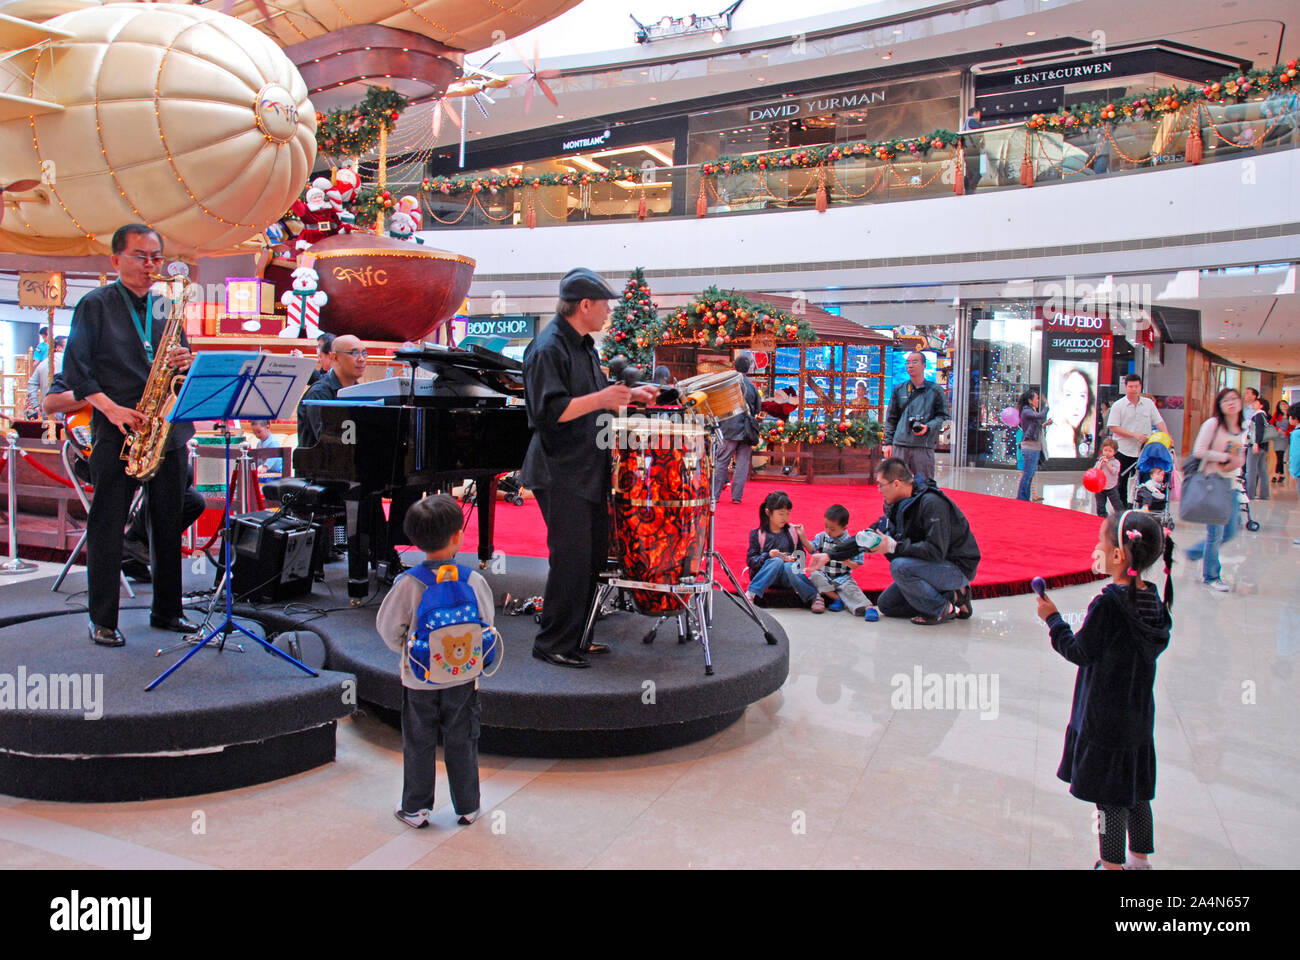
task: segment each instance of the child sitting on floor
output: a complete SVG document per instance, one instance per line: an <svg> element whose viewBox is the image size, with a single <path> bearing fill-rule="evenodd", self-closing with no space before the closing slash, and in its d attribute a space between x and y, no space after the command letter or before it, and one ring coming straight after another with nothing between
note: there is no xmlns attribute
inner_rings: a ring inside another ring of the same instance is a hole
<svg viewBox="0 0 1300 960"><path fill-rule="evenodd" d="M860 551L853 559L833 560L809 575L810 582L828 602L826 609L837 611L847 608L853 616L862 616L871 603L853 578L852 571L863 563L864 555ZM854 541L854 537L847 529L850 517L849 511L843 505L833 503L824 513L824 531L817 534L812 541L811 548L814 553L828 553L831 548Z"/></svg>
<svg viewBox="0 0 1300 960"><path fill-rule="evenodd" d="M759 509L759 526L750 532L747 563L751 578L746 595L751 602L773 586L793 588L802 603L809 605L814 613L824 613L826 608L825 602L803 571L803 558L796 553L806 546L802 525L788 523L792 507L791 497L781 491L774 491L765 498Z"/></svg>

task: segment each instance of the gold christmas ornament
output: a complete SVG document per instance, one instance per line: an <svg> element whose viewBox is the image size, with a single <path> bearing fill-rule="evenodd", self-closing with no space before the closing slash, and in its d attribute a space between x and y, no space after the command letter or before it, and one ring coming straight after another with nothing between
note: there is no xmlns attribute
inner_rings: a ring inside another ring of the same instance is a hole
<svg viewBox="0 0 1300 960"><path fill-rule="evenodd" d="M0 11L22 16L19 8L30 8L28 47L10 55L0 73L0 183L39 177L42 185L20 194L6 194L0 250L65 255L104 253L114 229L135 220L153 226L164 236L169 253L205 254L229 251L279 218L300 193L315 160L315 112L299 71L271 38L238 19L196 5L119 3L89 6L38 23L40 3L0 4ZM0 30L0 48L14 42Z"/></svg>

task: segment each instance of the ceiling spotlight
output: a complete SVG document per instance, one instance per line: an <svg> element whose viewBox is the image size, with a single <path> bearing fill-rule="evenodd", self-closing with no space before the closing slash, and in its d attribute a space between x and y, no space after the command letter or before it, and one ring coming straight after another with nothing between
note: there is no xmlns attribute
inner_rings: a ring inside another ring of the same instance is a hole
<svg viewBox="0 0 1300 960"><path fill-rule="evenodd" d="M903 31L902 29L894 29L893 32L894 35L900 35L904 32Z"/></svg>
<svg viewBox="0 0 1300 960"><path fill-rule="evenodd" d="M1037 31L1033 30L1031 30L1026 32L1026 36L1032 37L1037 35Z"/></svg>
<svg viewBox="0 0 1300 960"><path fill-rule="evenodd" d="M721 29L715 29L712 34L712 40L715 44L719 44L723 42L724 36Z"/></svg>

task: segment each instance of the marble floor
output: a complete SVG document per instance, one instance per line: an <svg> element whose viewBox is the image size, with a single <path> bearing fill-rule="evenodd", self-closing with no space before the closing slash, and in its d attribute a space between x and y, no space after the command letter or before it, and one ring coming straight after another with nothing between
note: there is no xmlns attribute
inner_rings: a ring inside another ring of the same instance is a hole
<svg viewBox="0 0 1300 960"><path fill-rule="evenodd" d="M213 795L143 803L73 805L0 798L0 867L184 868L511 867L682 868L1089 868L1097 857L1092 807L1071 797L1056 775L1075 670L1052 650L1030 597L977 601L973 618L933 628L795 611L775 612L792 640L788 682L724 732L690 746L641 757L558 761L482 757L483 819L469 827L457 827L439 770L439 805L429 829L412 831L391 817L401 782L400 733L362 714L339 726L337 763L275 783ZM1243 534L1223 550L1227 595L1205 590L1190 563L1177 564L1173 642L1158 664L1156 734L1159 763L1153 864L1163 869L1300 867L1300 712L1295 708L1300 647L1299 514L1294 483L1253 509L1262 530ZM899 698L917 674L975 674L976 703L953 709L906 709ZM1018 476L1003 471L942 469L942 484L1013 497ZM1087 511L1092 503L1073 475L1040 474L1046 503ZM1091 585L1053 591L1061 611L1080 615L1099 587Z"/></svg>

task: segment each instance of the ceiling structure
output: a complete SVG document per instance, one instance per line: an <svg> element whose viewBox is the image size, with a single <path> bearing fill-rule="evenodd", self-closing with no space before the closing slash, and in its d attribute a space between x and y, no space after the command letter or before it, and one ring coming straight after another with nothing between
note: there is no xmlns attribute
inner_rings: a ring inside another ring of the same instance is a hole
<svg viewBox="0 0 1300 960"><path fill-rule="evenodd" d="M471 140L500 137L549 126L573 127L633 111L646 116L680 114L679 103L731 93L769 91L776 100L784 86L817 78L879 70L883 80L922 63L933 69L966 61L981 51L1006 51L1009 58L1080 41L1083 54L1093 56L1092 45L1116 46L1164 39L1265 65L1300 56L1300 30L1284 31L1283 23L1296 17L1294 0L1163 0L1141 4L1138 15L1131 0L972 0L925 5L928 11L898 12L902 4L871 4L805 21L745 27L743 5L736 16L738 26L720 46L707 39L635 46L630 22L625 45L592 56L549 57L545 39L549 32L581 28L586 3L514 42L480 52L482 58L501 52L492 69L506 73L523 71L516 49L530 51L536 34L545 67L565 71L565 76L551 82L560 98L559 107L535 103L529 115L523 109L523 88L504 91L487 118L475 117L466 136ZM460 134L444 129L440 144L454 143ZM427 124L427 118L414 113L403 122ZM863 13L880 13L875 20L863 19Z"/></svg>

